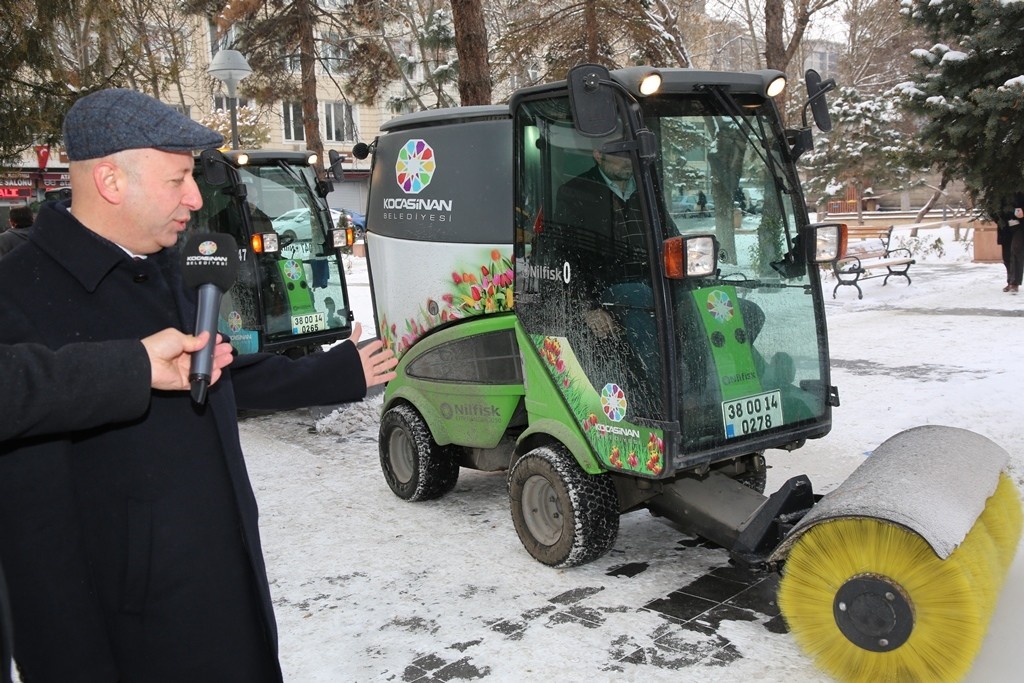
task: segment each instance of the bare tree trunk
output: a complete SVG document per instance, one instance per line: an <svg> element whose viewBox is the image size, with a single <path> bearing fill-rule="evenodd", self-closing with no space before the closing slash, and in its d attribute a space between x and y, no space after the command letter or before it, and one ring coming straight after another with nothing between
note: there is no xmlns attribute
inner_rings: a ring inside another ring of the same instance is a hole
<svg viewBox="0 0 1024 683"><path fill-rule="evenodd" d="M785 10L782 0L767 0L765 7L765 60L766 68L784 70L786 66L786 52L783 33L784 15Z"/></svg>
<svg viewBox="0 0 1024 683"><path fill-rule="evenodd" d="M785 72L788 61L783 32L785 8L782 0L767 0L765 7L765 35L764 52L766 68L779 70ZM785 125L788 89L776 98L776 105Z"/></svg>
<svg viewBox="0 0 1024 683"><path fill-rule="evenodd" d="M301 82L303 124L307 149L317 154L316 166L318 175L323 174L323 142L320 134L316 74L315 75L316 59L314 33L315 19L308 4L304 7L306 15L300 25L299 49Z"/></svg>
<svg viewBox="0 0 1024 683"><path fill-rule="evenodd" d="M456 49L459 60L459 80L458 84L461 106L490 104L492 95L486 30L481 0L451 0Z"/></svg>
<svg viewBox="0 0 1024 683"><path fill-rule="evenodd" d="M598 63L598 37L599 33L597 23L597 9L594 0L584 0L584 29L585 35L586 57L587 61L591 63Z"/></svg>

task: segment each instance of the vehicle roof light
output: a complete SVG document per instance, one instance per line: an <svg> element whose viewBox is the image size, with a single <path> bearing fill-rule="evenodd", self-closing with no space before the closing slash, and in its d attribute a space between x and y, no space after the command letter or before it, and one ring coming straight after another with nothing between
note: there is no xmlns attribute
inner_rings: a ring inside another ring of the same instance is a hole
<svg viewBox="0 0 1024 683"><path fill-rule="evenodd" d="M786 80L784 76L778 76L770 82L766 90L767 96L773 98L781 94L785 88L786 84Z"/></svg>
<svg viewBox="0 0 1024 683"><path fill-rule="evenodd" d="M319 156L315 153L310 153L307 158L307 163L311 166L316 165Z"/></svg>
<svg viewBox="0 0 1024 683"><path fill-rule="evenodd" d="M236 163L240 166L246 166L249 162L249 158L248 154L243 153L239 153L235 158Z"/></svg>
<svg viewBox="0 0 1024 683"><path fill-rule="evenodd" d="M640 94L647 96L654 94L660 89L662 82L662 78L660 73L655 72L644 77L641 81L639 88Z"/></svg>

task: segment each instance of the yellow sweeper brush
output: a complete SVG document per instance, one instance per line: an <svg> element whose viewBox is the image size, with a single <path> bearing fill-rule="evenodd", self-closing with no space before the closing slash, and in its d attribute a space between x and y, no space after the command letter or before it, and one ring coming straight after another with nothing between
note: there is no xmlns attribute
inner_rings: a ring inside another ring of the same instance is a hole
<svg viewBox="0 0 1024 683"><path fill-rule="evenodd" d="M987 438L966 430L929 425L905 431L884 442L839 488L824 497L775 550L771 560L785 562L779 593L779 606L795 639L822 669L840 681L872 683L903 682L936 683L963 679L979 651L1002 584L1013 559L1021 533L1022 511L1019 493L1004 469L1009 459L1006 452Z"/></svg>

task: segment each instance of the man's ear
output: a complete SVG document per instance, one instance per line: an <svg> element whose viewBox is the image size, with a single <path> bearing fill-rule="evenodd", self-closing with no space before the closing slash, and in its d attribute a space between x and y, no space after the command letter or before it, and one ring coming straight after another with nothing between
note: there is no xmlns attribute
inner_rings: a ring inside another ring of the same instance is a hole
<svg viewBox="0 0 1024 683"><path fill-rule="evenodd" d="M100 161L93 166L92 173L93 180L98 193L102 197L110 204L120 204L123 200L123 196L126 185L126 175L113 161Z"/></svg>

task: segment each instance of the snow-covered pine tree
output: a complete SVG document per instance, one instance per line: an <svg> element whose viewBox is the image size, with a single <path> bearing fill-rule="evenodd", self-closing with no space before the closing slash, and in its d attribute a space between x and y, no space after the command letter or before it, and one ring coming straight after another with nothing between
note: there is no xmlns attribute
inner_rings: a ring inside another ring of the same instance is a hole
<svg viewBox="0 0 1024 683"><path fill-rule="evenodd" d="M924 29L934 44L913 50L917 65L912 80L898 87L903 105L925 120L918 139L922 151L947 180L962 179L980 207L995 208L1005 196L1024 190L1024 2L1017 0L902 0L902 11L911 23Z"/></svg>

